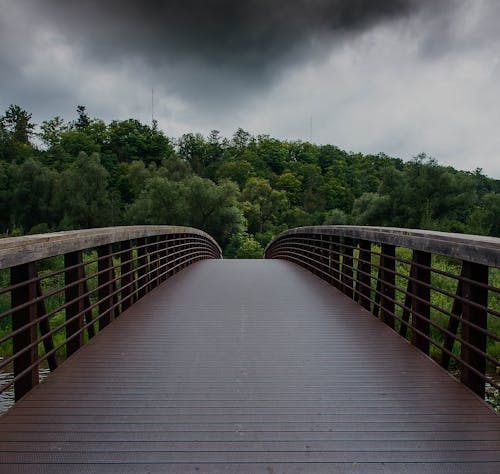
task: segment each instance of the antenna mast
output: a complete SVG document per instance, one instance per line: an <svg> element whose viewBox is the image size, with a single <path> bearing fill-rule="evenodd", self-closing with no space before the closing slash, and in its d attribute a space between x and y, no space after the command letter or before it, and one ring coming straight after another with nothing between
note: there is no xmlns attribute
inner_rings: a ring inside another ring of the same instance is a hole
<svg viewBox="0 0 500 474"><path fill-rule="evenodd" d="M154 123L154 88L152 88L151 93L151 126L153 129Z"/></svg>

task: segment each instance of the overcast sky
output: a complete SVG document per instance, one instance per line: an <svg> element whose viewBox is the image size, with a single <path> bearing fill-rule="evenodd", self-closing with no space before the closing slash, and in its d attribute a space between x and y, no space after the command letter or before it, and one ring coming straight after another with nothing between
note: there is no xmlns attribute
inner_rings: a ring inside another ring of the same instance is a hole
<svg viewBox="0 0 500 474"><path fill-rule="evenodd" d="M148 123L151 119L151 91L154 87L154 116L168 136L177 137L186 132L208 132L215 128L229 137L239 126L254 134L267 134L282 139L311 140L320 144L331 143L349 151L386 154L407 160L424 151L442 163L470 171L480 166L488 176L500 177L500 1L494 0L174 0L167 1L85 0L0 0L0 114L13 102L30 111L37 122L59 115L72 121L77 104L86 105L89 115L107 120L135 118Z"/></svg>

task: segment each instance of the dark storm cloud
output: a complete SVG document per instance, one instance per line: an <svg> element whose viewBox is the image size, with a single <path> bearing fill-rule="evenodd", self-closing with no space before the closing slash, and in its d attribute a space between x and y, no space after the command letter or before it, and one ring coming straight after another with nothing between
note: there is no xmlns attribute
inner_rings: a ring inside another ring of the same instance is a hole
<svg viewBox="0 0 500 474"><path fill-rule="evenodd" d="M94 59L105 61L120 61L138 57L154 68L181 67L192 71L198 68L201 75L211 69L231 74L237 79L251 78L259 82L270 78L286 64L296 62L305 56L320 52L335 37L363 30L382 21L401 17L414 12L423 1L413 0L303 0L289 1L249 0L245 1L229 0L117 1L47 0L32 3L40 16L51 23L51 27L64 34L67 41L78 44Z"/></svg>

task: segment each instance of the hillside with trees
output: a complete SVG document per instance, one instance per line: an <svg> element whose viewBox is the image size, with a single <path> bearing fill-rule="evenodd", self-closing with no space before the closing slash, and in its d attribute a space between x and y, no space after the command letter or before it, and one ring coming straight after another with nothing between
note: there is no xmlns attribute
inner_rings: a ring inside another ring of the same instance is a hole
<svg viewBox="0 0 500 474"><path fill-rule="evenodd" d="M500 236L500 181L485 176L480 169L466 172L439 165L435 160L422 154L407 162L381 154L369 155L344 151L333 145L317 145L306 142L278 140L267 135L254 136L239 128L230 139L213 130L207 137L189 132L176 140L167 136L154 123L150 126L133 119L106 121L89 117L84 106L78 106L76 119L69 123L57 116L35 125L29 112L12 104L0 118L0 231L4 236L105 226L141 224L167 224L188 225L205 230L217 239L229 257L254 257L262 254L262 249L273 236L286 228L308 225L336 224L377 225L428 229L486 235Z"/></svg>

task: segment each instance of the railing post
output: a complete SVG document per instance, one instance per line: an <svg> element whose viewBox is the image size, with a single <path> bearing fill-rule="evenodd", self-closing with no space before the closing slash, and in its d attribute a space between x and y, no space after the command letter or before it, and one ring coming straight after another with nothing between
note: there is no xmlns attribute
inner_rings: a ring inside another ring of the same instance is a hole
<svg viewBox="0 0 500 474"><path fill-rule="evenodd" d="M356 286L357 290L356 292L357 300L361 306L370 311L371 301L371 241L361 240L359 243L359 252L357 269Z"/></svg>
<svg viewBox="0 0 500 474"><path fill-rule="evenodd" d="M84 343L84 336L83 332L84 320L84 304L83 300L84 290L84 286L83 282L84 278L83 260L82 251L76 251L64 254L65 274L65 286L66 284L65 294L66 302L70 304L66 308L66 357L68 357L78 350Z"/></svg>
<svg viewBox="0 0 500 474"><path fill-rule="evenodd" d="M431 254L423 251L413 250L413 258L415 279L413 283L412 312L412 343L415 346L427 355L429 355L430 315L430 292L431 272L430 268L431 264Z"/></svg>
<svg viewBox="0 0 500 474"><path fill-rule="evenodd" d="M38 365L36 363L38 356L38 345L34 344L37 338L37 327L36 323L37 315L37 305L34 301L37 295L37 282L35 280L37 276L36 267L34 262L20 265L11 268L10 273L11 285L24 284L13 289L11 293L11 299L12 307L15 308L29 302L33 302L30 305L12 312L12 330L15 331L25 326L30 325L26 329L13 336L13 355L25 350L14 359L13 368L15 377L26 371L14 384L15 400L17 401L33 388L39 381ZM24 350L32 344L34 345L30 349Z"/></svg>
<svg viewBox="0 0 500 474"><path fill-rule="evenodd" d="M381 257L380 261L381 271L381 291L382 293L380 301L381 309L381 320L390 327L394 329L395 291L395 246L390 244L382 244L381 249Z"/></svg>
<svg viewBox="0 0 500 474"><path fill-rule="evenodd" d="M113 300L111 296L113 291L113 263L111 255L112 251L112 246L108 244L98 247L98 284L99 288L98 292L99 304L99 330L101 330L111 322L112 318L111 308Z"/></svg>
<svg viewBox="0 0 500 474"><path fill-rule="evenodd" d="M485 383L484 379L480 374L484 375L486 368L486 360L484 356L486 352L486 335L479 330L471 326L471 323L482 329L487 329L487 313L486 309L487 305L488 295L487 287L479 286L488 284L488 267L484 265L463 261L463 274L464 278L462 287L463 295L465 300L462 305L462 336L463 340L473 346L473 349L465 344L461 344L461 357L463 361L474 369L480 373L478 375L465 365L461 366L461 381L479 395L484 398L485 392Z"/></svg>
<svg viewBox="0 0 500 474"><path fill-rule="evenodd" d="M121 271L120 284L120 291L122 311L124 311L130 307L133 303L135 280L133 277L132 245L130 240L121 241L120 248L120 267Z"/></svg>

